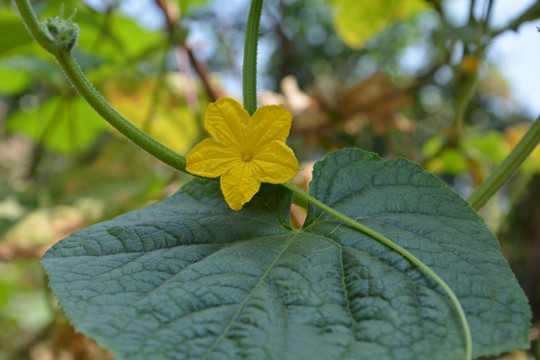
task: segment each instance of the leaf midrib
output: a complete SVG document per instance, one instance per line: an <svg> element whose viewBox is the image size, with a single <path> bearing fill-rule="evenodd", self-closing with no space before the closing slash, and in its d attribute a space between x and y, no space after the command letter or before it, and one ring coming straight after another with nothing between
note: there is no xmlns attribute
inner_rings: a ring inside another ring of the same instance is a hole
<svg viewBox="0 0 540 360"><path fill-rule="evenodd" d="M373 258L387 266L394 268L392 265L385 262L377 256L372 255L367 252L363 250L341 244L326 235L314 232L310 232L308 233L322 238L331 243L339 248L340 252L340 256L341 274L342 284L345 300L345 305L350 316L353 322L363 321L356 318L352 313L349 299L348 294L348 289L346 285L346 281L344 271L344 263L342 255L345 248L351 251L355 251L364 253L364 254ZM413 289L414 291L412 295L415 301L416 308L418 313L420 313L422 308L421 305L421 301L416 291L418 286L417 282L409 278L409 279L414 286ZM422 324L424 331L426 330L423 322ZM403 276L407 276L404 272ZM439 295L444 296L444 293Z"/></svg>
<svg viewBox="0 0 540 360"><path fill-rule="evenodd" d="M293 242L302 232L300 231L289 231L293 235L280 252L276 256L265 272L260 278L258 282L239 305L237 310L229 321L222 333L214 342L203 355L200 360L206 359L225 337L233 325L243 309L246 303L250 300L252 296L256 291L263 283L281 257Z"/></svg>

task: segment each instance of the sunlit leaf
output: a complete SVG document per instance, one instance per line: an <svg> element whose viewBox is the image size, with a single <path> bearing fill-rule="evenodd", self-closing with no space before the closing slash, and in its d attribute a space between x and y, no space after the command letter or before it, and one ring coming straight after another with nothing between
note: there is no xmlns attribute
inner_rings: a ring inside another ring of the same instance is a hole
<svg viewBox="0 0 540 360"><path fill-rule="evenodd" d="M144 130L167 146L180 153L186 153L197 139L199 131L196 114L188 108L181 94L174 94L169 88L166 82L161 84L161 88L156 89L156 81L149 80L141 82L109 82L104 89L113 106L134 124ZM174 82L181 83L188 80L175 77ZM156 99L155 91L160 93Z"/></svg>
<svg viewBox="0 0 540 360"><path fill-rule="evenodd" d="M188 16L191 10L208 2L208 0L178 0L179 7L181 12L181 16L185 17Z"/></svg>
<svg viewBox="0 0 540 360"><path fill-rule="evenodd" d="M30 81L30 76L24 71L19 71L11 69L7 67L0 63L0 94L7 95L11 95L20 93L25 90L28 85Z"/></svg>
<svg viewBox="0 0 540 360"><path fill-rule="evenodd" d="M531 125L525 123L513 126L506 129L504 136L507 148L514 148L517 144L522 138L525 134ZM540 146L538 144L522 165L521 170L525 172L532 173L540 173Z"/></svg>
<svg viewBox="0 0 540 360"><path fill-rule="evenodd" d="M506 142L503 135L499 132L495 131L489 131L489 132L478 134L470 133L466 135L463 141L463 148L469 155L486 164L491 165L500 163L511 150L511 148Z"/></svg>
<svg viewBox="0 0 540 360"><path fill-rule="evenodd" d="M162 32L148 30L140 26L133 20L121 15L117 12L112 13L109 17L104 18L101 22L96 21L96 14L90 12L86 12L82 14L78 14L76 20L82 30L80 34L78 43L81 48L85 49L94 55L99 55L116 62L124 63L135 60L144 55L150 49L157 51L162 50L162 46L165 42L165 38ZM102 24L106 21L106 25Z"/></svg>
<svg viewBox="0 0 540 360"><path fill-rule="evenodd" d="M106 122L80 98L74 96L67 98L60 96L54 96L38 106L14 112L8 119L7 128L9 132L23 133L36 142L41 144L50 150L65 154L75 154L83 151L93 144L99 134L106 129Z"/></svg>
<svg viewBox="0 0 540 360"><path fill-rule="evenodd" d="M426 169L435 173L457 175L455 174L465 173L470 171L470 165L467 159L473 160L480 166L484 177L488 176L495 166L499 165L517 144L525 134L530 125L528 124L519 124L514 126L507 128L504 133L497 131L489 131L481 133L468 132L463 136L459 148L446 148L442 152L432 159L426 165ZM538 146L529 156L520 169L522 171L534 173L540 171L540 149ZM437 154L443 144L443 137L436 136L431 138L424 143L422 151L425 157L429 158Z"/></svg>
<svg viewBox="0 0 540 360"><path fill-rule="evenodd" d="M440 174L457 175L468 171L468 165L467 160L462 152L457 149L449 148L444 150L435 158L430 161L426 165L426 169L432 172Z"/></svg>
<svg viewBox="0 0 540 360"><path fill-rule="evenodd" d="M334 24L337 32L346 45L354 49L360 49L372 38L386 27L390 22L403 19L419 12L427 8L427 3L422 0L365 0L361 1L355 0L329 0L334 7L336 12L334 20Z"/></svg>

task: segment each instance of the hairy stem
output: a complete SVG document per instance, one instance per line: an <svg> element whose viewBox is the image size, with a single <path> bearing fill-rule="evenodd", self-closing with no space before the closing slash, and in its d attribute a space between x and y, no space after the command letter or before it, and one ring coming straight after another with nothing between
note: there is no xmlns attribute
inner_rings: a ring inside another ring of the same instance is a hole
<svg viewBox="0 0 540 360"><path fill-rule="evenodd" d="M121 133L140 147L160 160L176 169L185 172L186 162L185 157L177 153L164 145L134 125L116 111L96 89L84 74L80 67L70 53L69 50L57 43L46 34L27 0L15 0L21 16L33 37L43 48L51 53L56 59L77 92L108 122Z"/></svg>
<svg viewBox="0 0 540 360"><path fill-rule="evenodd" d="M44 32L39 21L36 16L31 6L27 0L15 0L16 5L23 20L27 28L36 42L49 52L53 53L57 47L55 42Z"/></svg>
<svg viewBox="0 0 540 360"><path fill-rule="evenodd" d="M467 200L471 207L477 210L481 208L510 178L521 165L529 155L540 142L540 116L534 123L512 151L495 170L474 192Z"/></svg>
<svg viewBox="0 0 540 360"><path fill-rule="evenodd" d="M420 268L440 285L449 297L453 304L459 316L462 326L465 340L466 354L466 360L472 359L472 338L468 322L464 311L457 297L451 288L430 268L419 259L405 249L398 245L388 238L370 228L363 225L351 218L326 205L290 183L286 183L282 185L291 191L297 196L315 205L324 211L334 216L345 223L377 240L398 253Z"/></svg>
<svg viewBox="0 0 540 360"><path fill-rule="evenodd" d="M62 68L79 94L109 123L121 133L140 147L160 160L176 169L185 172L186 162L185 157L172 150L137 127L115 110L100 93L96 90L82 71L72 56L66 50L60 51L56 54L56 58Z"/></svg>
<svg viewBox="0 0 540 360"><path fill-rule="evenodd" d="M243 76L243 97L244 107L251 116L254 113L257 107L256 79L257 71L257 48L259 32L259 26L263 3L263 0L253 0L251 6L247 24L244 49Z"/></svg>

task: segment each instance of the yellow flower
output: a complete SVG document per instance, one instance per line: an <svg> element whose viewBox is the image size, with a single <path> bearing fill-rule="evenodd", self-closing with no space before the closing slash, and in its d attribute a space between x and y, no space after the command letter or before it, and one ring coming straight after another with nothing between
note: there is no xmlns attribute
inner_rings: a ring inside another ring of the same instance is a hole
<svg viewBox="0 0 540 360"><path fill-rule="evenodd" d="M233 210L238 210L257 193L262 182L275 183L283 183L291 179L299 170L298 162L291 148L286 145L285 141L288 136L291 125L292 117L291 112L286 110L283 105L271 105L258 108L251 118L236 100L229 98L222 98L208 106L205 121L205 128L215 139L206 139L197 145L188 153L186 170L193 174L205 177L216 177L221 176L220 183L222 192L226 201Z"/></svg>

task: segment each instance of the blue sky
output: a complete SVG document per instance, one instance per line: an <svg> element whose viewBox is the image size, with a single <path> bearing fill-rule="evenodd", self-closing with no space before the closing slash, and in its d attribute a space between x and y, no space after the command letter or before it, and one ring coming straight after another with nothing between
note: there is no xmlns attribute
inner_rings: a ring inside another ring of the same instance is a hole
<svg viewBox="0 0 540 360"><path fill-rule="evenodd" d="M526 109L533 119L540 115L540 32L537 31L536 26L540 26L540 21L522 24L517 32L508 31L500 35L487 50L487 56L493 63L498 65L502 74L507 80L512 92L512 98ZM123 0L121 4L122 10L144 24L151 27L159 27L164 19L152 0ZM507 23L537 0L493 0L494 2L491 25L497 27ZM466 22L470 0L448 0L443 3L452 15L451 21L456 25L461 25ZM215 0L216 4L226 2L228 6L222 7L230 13L223 16L234 15L235 11L246 0ZM103 0L86 0L98 9ZM481 13L484 1L479 0L477 4L477 13Z"/></svg>
<svg viewBox="0 0 540 360"><path fill-rule="evenodd" d="M507 80L511 88L513 100L525 107L533 119L540 115L540 34L535 27L540 25L540 21L525 23L519 27L518 32L508 31L498 36L491 46L487 50L487 56L493 63L498 65L503 75ZM535 0L494 0L494 4L491 25L497 28L506 24L535 2ZM452 12L457 25L466 22L470 0L450 0L445 3ZM476 10L480 12L484 1L477 1L478 6Z"/></svg>

